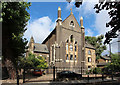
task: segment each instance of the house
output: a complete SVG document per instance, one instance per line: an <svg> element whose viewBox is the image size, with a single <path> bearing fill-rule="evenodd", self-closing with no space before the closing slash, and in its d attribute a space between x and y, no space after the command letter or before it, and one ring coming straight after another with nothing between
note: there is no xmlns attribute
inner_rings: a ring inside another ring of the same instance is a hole
<svg viewBox="0 0 120 85"><path fill-rule="evenodd" d="M35 43L34 38L32 36L28 45L28 48L26 52L26 57L28 57L29 53L32 53L36 55L36 56L40 56L44 57L47 62L48 62L49 54L49 52L47 46L45 44Z"/></svg>
<svg viewBox="0 0 120 85"><path fill-rule="evenodd" d="M100 59L97 60L97 67L104 68L105 64L106 66L108 62L111 62L111 58L108 56L101 56Z"/></svg>
<svg viewBox="0 0 120 85"><path fill-rule="evenodd" d="M85 44L85 54L86 62L85 60L86 64L86 67L89 67L86 69L90 70L92 70L90 69L96 67L96 58L95 49L92 45L87 42Z"/></svg>

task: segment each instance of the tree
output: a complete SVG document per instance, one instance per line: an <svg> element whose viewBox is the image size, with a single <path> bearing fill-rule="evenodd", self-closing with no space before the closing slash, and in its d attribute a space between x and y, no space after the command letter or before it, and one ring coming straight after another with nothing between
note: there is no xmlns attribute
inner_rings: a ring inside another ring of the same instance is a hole
<svg viewBox="0 0 120 85"><path fill-rule="evenodd" d="M107 74L109 72L110 75L113 71L113 73L118 72L120 72L120 58L118 54L117 53L115 54L112 53L111 58L111 62L106 65L104 69Z"/></svg>
<svg viewBox="0 0 120 85"><path fill-rule="evenodd" d="M30 16L28 12L25 10L30 8L28 7L32 4L25 2L2 2L2 29L3 27L2 32L2 47L3 45L2 49L3 61L4 61L3 64L7 67L12 63L10 67L16 67L17 69L18 57L18 56L22 56L25 51L26 46L27 42L27 40L22 38L23 37L23 33L26 31L26 27L27 23L30 18ZM7 69L10 70L12 69Z"/></svg>
<svg viewBox="0 0 120 85"><path fill-rule="evenodd" d="M101 73L101 69L99 67L95 67L93 70L93 74L97 74Z"/></svg>
<svg viewBox="0 0 120 85"><path fill-rule="evenodd" d="M25 67L27 69L33 68L37 68L44 69L48 67L47 64L47 63L43 57L41 56L36 56L35 54L29 53L30 54L26 57L20 58L20 67L23 68Z"/></svg>
<svg viewBox="0 0 120 85"><path fill-rule="evenodd" d="M106 22L106 27L111 27L111 30L106 33L105 36L106 40L103 42L108 44L112 39L110 38L117 38L118 34L117 32L120 31L120 1L118 2L107 2L103 1L105 2L101 2L98 4L96 4L94 8L96 9L96 13L99 13L100 11L106 9L104 10L108 10L108 13L111 19L107 24Z"/></svg>
<svg viewBox="0 0 120 85"><path fill-rule="evenodd" d="M105 36L101 35L97 37L85 36L85 41L86 41L90 44L94 46L96 51L96 59L99 59L101 55L101 54L105 49L106 51L106 46L102 44L102 40L104 37Z"/></svg>

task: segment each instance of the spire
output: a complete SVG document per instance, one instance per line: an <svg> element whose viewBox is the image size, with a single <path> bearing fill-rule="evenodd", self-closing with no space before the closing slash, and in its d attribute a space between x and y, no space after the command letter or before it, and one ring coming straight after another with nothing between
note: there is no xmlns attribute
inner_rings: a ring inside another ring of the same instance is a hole
<svg viewBox="0 0 120 85"><path fill-rule="evenodd" d="M58 20L62 20L61 17L61 9L62 8L58 7Z"/></svg>
<svg viewBox="0 0 120 85"><path fill-rule="evenodd" d="M81 27L84 28L83 23L83 17L81 15L80 21Z"/></svg>
<svg viewBox="0 0 120 85"><path fill-rule="evenodd" d="M30 41L30 42L34 43L34 39L32 35Z"/></svg>
<svg viewBox="0 0 120 85"><path fill-rule="evenodd" d="M71 13L69 14L73 14L72 9L71 7L70 11L71 9Z"/></svg>

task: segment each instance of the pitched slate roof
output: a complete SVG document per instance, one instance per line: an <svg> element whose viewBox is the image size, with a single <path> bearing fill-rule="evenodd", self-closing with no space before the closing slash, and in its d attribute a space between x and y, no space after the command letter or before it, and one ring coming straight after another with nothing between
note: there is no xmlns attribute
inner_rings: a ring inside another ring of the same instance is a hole
<svg viewBox="0 0 120 85"><path fill-rule="evenodd" d="M103 63L97 63L97 66L103 66L109 64L105 62L101 62Z"/></svg>
<svg viewBox="0 0 120 85"><path fill-rule="evenodd" d="M85 43L85 47L88 48L95 49L95 47L94 47L86 41Z"/></svg>
<svg viewBox="0 0 120 85"><path fill-rule="evenodd" d="M106 56L101 56L101 58L106 60L110 60L110 57Z"/></svg>
<svg viewBox="0 0 120 85"><path fill-rule="evenodd" d="M34 52L38 52L45 53L49 53L47 46L44 44L34 43Z"/></svg>

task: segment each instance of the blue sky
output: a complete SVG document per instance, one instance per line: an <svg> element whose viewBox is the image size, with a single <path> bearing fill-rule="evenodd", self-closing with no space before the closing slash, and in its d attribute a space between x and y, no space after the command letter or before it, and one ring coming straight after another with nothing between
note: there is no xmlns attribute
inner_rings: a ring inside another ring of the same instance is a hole
<svg viewBox="0 0 120 85"><path fill-rule="evenodd" d="M74 2L69 3L67 2L32 2L32 5L31 5L29 10L27 11L30 13L30 17L31 17L29 21L27 27L29 29L25 32L24 37L28 39L29 42L31 36L33 36L35 40L36 43L41 43L49 34L54 28L56 23L57 15L57 10L60 5L61 8L61 13L62 21L70 15L70 8L72 8L73 13L76 18L79 24L80 18L82 15L83 19L83 24L85 28L85 35L88 36L97 36L101 34L105 34L111 28L106 28L105 25L105 23L109 21L110 19L106 11L101 11L101 13L97 14L95 12L94 6L97 2L97 1L95 2L83 2L83 4L78 8L75 7Z"/></svg>

